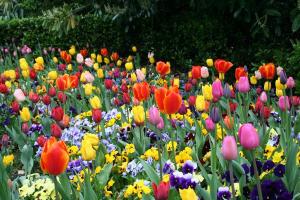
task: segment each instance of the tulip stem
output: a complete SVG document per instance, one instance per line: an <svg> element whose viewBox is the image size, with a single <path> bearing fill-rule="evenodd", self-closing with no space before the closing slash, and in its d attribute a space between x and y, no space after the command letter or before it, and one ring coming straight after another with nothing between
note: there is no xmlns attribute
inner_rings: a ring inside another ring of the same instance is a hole
<svg viewBox="0 0 300 200"><path fill-rule="evenodd" d="M262 193L260 180L257 168L256 160L255 155L255 150L252 151L253 159L253 164L254 170L256 181L258 194L259 200L263 200L263 198Z"/></svg>
<svg viewBox="0 0 300 200"><path fill-rule="evenodd" d="M232 191L233 199L235 200L236 199L235 192L234 184L233 169L232 162L230 159L229 164L229 168L230 176L230 180Z"/></svg>
<svg viewBox="0 0 300 200"><path fill-rule="evenodd" d="M58 182L57 181L56 176L51 177L53 178L53 180L55 187L55 199L58 200L59 200L58 186Z"/></svg>

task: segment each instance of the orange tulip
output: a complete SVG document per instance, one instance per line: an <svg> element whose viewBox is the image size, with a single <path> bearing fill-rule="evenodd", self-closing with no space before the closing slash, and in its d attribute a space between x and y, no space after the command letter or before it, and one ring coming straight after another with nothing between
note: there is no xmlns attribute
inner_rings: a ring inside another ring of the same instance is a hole
<svg viewBox="0 0 300 200"><path fill-rule="evenodd" d="M169 89L169 90L165 88L160 88L155 90L155 99L158 106L161 112L168 114L173 114L177 112L178 112L179 108L181 107L182 99L181 95L178 93L178 89L177 87L173 87Z"/></svg>
<svg viewBox="0 0 300 200"><path fill-rule="evenodd" d="M56 85L59 90L63 91L68 90L71 86L71 81L69 75L65 74L66 75L61 76L56 79Z"/></svg>
<svg viewBox="0 0 300 200"><path fill-rule="evenodd" d="M273 79L273 78L275 74L275 67L273 63L270 63L266 64L262 66L259 67L259 70L263 78L270 80Z"/></svg>
<svg viewBox="0 0 300 200"><path fill-rule="evenodd" d="M138 101L142 101L147 100L150 95L150 88L148 83L147 82L144 82L140 83L135 83L133 87L133 92L134 96Z"/></svg>
<svg viewBox="0 0 300 200"><path fill-rule="evenodd" d="M231 62L223 60L224 59L217 59L214 64L216 69L219 73L221 73L225 74L233 65Z"/></svg>
<svg viewBox="0 0 300 200"><path fill-rule="evenodd" d="M69 155L68 153L66 144L62 141L57 141L55 137L50 137L52 138L48 139L43 148L41 155L40 165L42 170L44 173L48 173L54 175L58 175L62 173L66 170L69 160Z"/></svg>
<svg viewBox="0 0 300 200"><path fill-rule="evenodd" d="M74 75L70 75L72 76L69 76L70 80L71 88L77 88L78 86L79 81L78 76Z"/></svg>
<svg viewBox="0 0 300 200"><path fill-rule="evenodd" d="M235 69L235 77L237 81L238 81L241 76L248 76L248 74L244 67L239 67Z"/></svg>
<svg viewBox="0 0 300 200"><path fill-rule="evenodd" d="M156 71L162 76L164 76L170 73L170 65L167 63L160 61L156 63Z"/></svg>
<svg viewBox="0 0 300 200"><path fill-rule="evenodd" d="M69 54L65 51L61 51L60 54L61 57L66 63L70 63L71 62L71 58L72 58L70 54Z"/></svg>
<svg viewBox="0 0 300 200"><path fill-rule="evenodd" d="M233 117L229 117L227 114L224 119L224 123L228 129L232 129L233 127L234 121Z"/></svg>

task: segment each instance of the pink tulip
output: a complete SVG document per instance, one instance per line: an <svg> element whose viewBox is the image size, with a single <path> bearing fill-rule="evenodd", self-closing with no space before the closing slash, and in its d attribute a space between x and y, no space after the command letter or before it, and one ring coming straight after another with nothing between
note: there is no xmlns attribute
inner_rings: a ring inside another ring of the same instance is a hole
<svg viewBox="0 0 300 200"><path fill-rule="evenodd" d="M205 78L209 77L209 72L207 67L203 66L202 68L201 66L201 78Z"/></svg>
<svg viewBox="0 0 300 200"><path fill-rule="evenodd" d="M205 125L207 130L209 131L213 131L215 128L215 123L213 122L211 118L207 118L205 121Z"/></svg>
<svg viewBox="0 0 300 200"><path fill-rule="evenodd" d="M86 82L91 83L94 81L94 77L89 71L85 71L84 76L86 80Z"/></svg>
<svg viewBox="0 0 300 200"><path fill-rule="evenodd" d="M162 129L164 128L164 121L162 117L160 117L160 120L158 124L157 123L157 128L161 130Z"/></svg>
<svg viewBox="0 0 300 200"><path fill-rule="evenodd" d="M92 59L90 58L86 58L85 61L85 65L89 67L92 67L94 63Z"/></svg>
<svg viewBox="0 0 300 200"><path fill-rule="evenodd" d="M25 96L22 90L21 89L17 89L13 92L15 93L13 94L17 101L20 102L24 101L25 100Z"/></svg>
<svg viewBox="0 0 300 200"><path fill-rule="evenodd" d="M279 107L282 111L286 111L286 109L290 109L290 106L289 101L287 96L282 96L279 98L278 105Z"/></svg>
<svg viewBox="0 0 300 200"><path fill-rule="evenodd" d="M154 194L155 200L167 200L168 198L170 186L169 182L162 182L164 181L160 182L158 186L154 183L152 183L153 192Z"/></svg>
<svg viewBox="0 0 300 200"><path fill-rule="evenodd" d="M238 91L242 93L246 93L250 90L250 86L248 78L249 77L243 76L241 78L240 76L239 82L238 80L237 87Z"/></svg>
<svg viewBox="0 0 300 200"><path fill-rule="evenodd" d="M260 96L260 100L264 103L268 102L267 101L267 95L265 91L263 91Z"/></svg>
<svg viewBox="0 0 300 200"><path fill-rule="evenodd" d="M287 88L289 88L290 89L295 87L295 82L293 78L294 77L289 77L287 80L287 84L286 82Z"/></svg>
<svg viewBox="0 0 300 200"><path fill-rule="evenodd" d="M82 64L83 63L83 59L84 59L82 55L79 53L78 53L76 57L76 59L77 63Z"/></svg>
<svg viewBox="0 0 300 200"><path fill-rule="evenodd" d="M136 72L137 78L139 81L143 81L145 78L145 74L139 69L137 69Z"/></svg>
<svg viewBox="0 0 300 200"><path fill-rule="evenodd" d="M158 109L156 107L152 106L149 110L149 122L154 125L157 125L160 121L160 113Z"/></svg>
<svg viewBox="0 0 300 200"><path fill-rule="evenodd" d="M215 99L219 99L221 96L222 98L223 92L222 84L220 80L217 80L213 82L212 87L212 92L213 96Z"/></svg>
<svg viewBox="0 0 300 200"><path fill-rule="evenodd" d="M237 145L234 137L232 136L226 136L223 140L221 151L222 154L225 160L235 160L237 157L238 152L237 149Z"/></svg>
<svg viewBox="0 0 300 200"><path fill-rule="evenodd" d="M247 123L245 124L244 124L239 128L238 135L240 142L240 143L245 149L250 150L254 149L259 146L260 141L259 136L256 130L252 124L248 123Z"/></svg>

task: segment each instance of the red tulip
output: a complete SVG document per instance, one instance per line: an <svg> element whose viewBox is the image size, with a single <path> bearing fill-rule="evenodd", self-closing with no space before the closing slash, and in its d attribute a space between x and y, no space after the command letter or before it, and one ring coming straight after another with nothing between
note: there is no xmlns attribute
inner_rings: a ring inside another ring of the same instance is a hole
<svg viewBox="0 0 300 200"><path fill-rule="evenodd" d="M27 122L23 122L25 123L22 123L21 129L23 133L27 134L29 131L29 126Z"/></svg>
<svg viewBox="0 0 300 200"><path fill-rule="evenodd" d="M60 91L57 93L57 97L58 99L61 103L65 103L67 99L66 93L65 95L64 92Z"/></svg>
<svg viewBox="0 0 300 200"><path fill-rule="evenodd" d="M169 191L170 187L169 182L163 182L162 180L158 186L154 183L152 183L152 186L154 194L155 200L168 200Z"/></svg>
<svg viewBox="0 0 300 200"><path fill-rule="evenodd" d="M95 123L100 123L100 122L102 118L102 114L100 109L93 109L92 112L92 118Z"/></svg>
<svg viewBox="0 0 300 200"><path fill-rule="evenodd" d="M200 79L201 77L201 67L199 66L192 66L191 75L192 73L192 78L195 79Z"/></svg>
<svg viewBox="0 0 300 200"><path fill-rule="evenodd" d="M62 131L60 127L55 123L54 123L52 124L51 124L50 128L51 136L53 136L57 138L60 138L62 134Z"/></svg>
<svg viewBox="0 0 300 200"><path fill-rule="evenodd" d="M5 94L7 94L9 90L8 91L8 87L4 84L1 83L0 86L0 93Z"/></svg>
<svg viewBox="0 0 300 200"><path fill-rule="evenodd" d="M80 54L84 57L86 57L88 54L88 52L86 48L85 48L81 50L80 49Z"/></svg>
<svg viewBox="0 0 300 200"><path fill-rule="evenodd" d="M17 101L13 101L11 106L13 111L16 113L18 113L20 108L20 106L18 102Z"/></svg>
<svg viewBox="0 0 300 200"><path fill-rule="evenodd" d="M149 84L147 82L144 82L140 83L135 83L133 87L133 93L135 98L140 101L143 101L148 99L150 95L150 91Z"/></svg>
<svg viewBox="0 0 300 200"><path fill-rule="evenodd" d="M56 91L55 87L50 87L48 92L49 96L53 97L56 96Z"/></svg>
<svg viewBox="0 0 300 200"><path fill-rule="evenodd" d="M156 71L162 76L164 76L170 73L170 65L167 63L165 63L161 61L160 61L156 63Z"/></svg>
<svg viewBox="0 0 300 200"><path fill-rule="evenodd" d="M51 102L51 97L48 95L46 94L42 97L42 101L45 105L49 105Z"/></svg>
<svg viewBox="0 0 300 200"><path fill-rule="evenodd" d="M185 87L185 91L187 92L191 91L192 87L193 87L191 83L186 83L184 87Z"/></svg>
<svg viewBox="0 0 300 200"><path fill-rule="evenodd" d="M102 48L100 52L102 56L107 56L108 55L108 51L107 48Z"/></svg>
<svg viewBox="0 0 300 200"><path fill-rule="evenodd" d="M214 64L216 69L219 73L225 73L234 65L231 62L223 60L224 59L217 59Z"/></svg>
<svg viewBox="0 0 300 200"><path fill-rule="evenodd" d="M110 79L105 79L104 82L105 88L110 90L111 88L112 90L113 83L114 82Z"/></svg>
<svg viewBox="0 0 300 200"><path fill-rule="evenodd" d="M69 155L68 153L66 144L62 141L57 141L55 137L51 137L45 144L43 148L43 150L41 154L40 164L41 168L44 173L48 173L54 175L58 175L62 173L66 170L69 160Z"/></svg>
<svg viewBox="0 0 300 200"><path fill-rule="evenodd" d="M35 92L30 92L29 94L29 98L33 103L37 103L38 102L40 98L39 98L38 94L34 93Z"/></svg>
<svg viewBox="0 0 300 200"><path fill-rule="evenodd" d="M34 69L31 69L29 75L29 77L33 80L35 80L37 75Z"/></svg>
<svg viewBox="0 0 300 200"><path fill-rule="evenodd" d="M173 114L177 112L178 112L182 102L182 98L180 94L178 92L178 88L174 88L174 87L168 90L165 88L160 88L155 90L155 99L158 106L161 112L168 114Z"/></svg>
<svg viewBox="0 0 300 200"><path fill-rule="evenodd" d="M47 140L47 139L44 135L40 135L37 139L36 141L40 147L43 147Z"/></svg>
<svg viewBox="0 0 300 200"><path fill-rule="evenodd" d="M239 80L241 76L248 76L248 74L244 67L237 67L235 70L235 79L238 81Z"/></svg>
<svg viewBox="0 0 300 200"><path fill-rule="evenodd" d="M63 111L62 107L56 106L58 107L53 108L51 112L51 117L56 121L60 121L62 120L64 115L64 111Z"/></svg>
<svg viewBox="0 0 300 200"><path fill-rule="evenodd" d="M273 78L275 74L275 67L273 63L270 63L266 64L262 66L259 67L259 70L263 78L270 80L273 79Z"/></svg>
<svg viewBox="0 0 300 200"><path fill-rule="evenodd" d="M188 99L189 106L194 106L196 102L196 96L190 96Z"/></svg>
<svg viewBox="0 0 300 200"><path fill-rule="evenodd" d="M129 104L130 102L130 95L127 93L123 93L122 99L124 104Z"/></svg>
<svg viewBox="0 0 300 200"><path fill-rule="evenodd" d="M113 52L111 56L112 60L117 61L119 57L119 56L117 52Z"/></svg>
<svg viewBox="0 0 300 200"><path fill-rule="evenodd" d="M56 79L56 86L59 90L63 91L67 90L71 87L71 83L69 75L65 74L66 75L61 76Z"/></svg>

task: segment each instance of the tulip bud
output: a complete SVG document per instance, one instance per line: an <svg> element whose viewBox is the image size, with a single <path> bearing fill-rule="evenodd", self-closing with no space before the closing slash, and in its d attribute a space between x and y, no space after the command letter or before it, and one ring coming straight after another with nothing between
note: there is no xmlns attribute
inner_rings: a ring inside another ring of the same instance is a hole
<svg viewBox="0 0 300 200"><path fill-rule="evenodd" d="M110 89L108 90L112 89L113 83L114 82L110 79L105 79L104 84L106 89Z"/></svg>
<svg viewBox="0 0 300 200"><path fill-rule="evenodd" d="M157 128L161 130L164 128L164 121L162 117L159 118L159 123L157 124Z"/></svg>
<svg viewBox="0 0 300 200"><path fill-rule="evenodd" d="M231 94L231 91L228 83L226 83L224 87L224 92L223 90L224 94L223 94L225 98L230 98Z"/></svg>
<svg viewBox="0 0 300 200"><path fill-rule="evenodd" d="M240 78L237 84L237 88L240 93L245 93L249 92L250 88L250 86L249 82L248 77L243 76L241 77Z"/></svg>
<svg viewBox="0 0 300 200"><path fill-rule="evenodd" d="M179 114L183 115L187 113L187 109L184 103L182 103L178 111Z"/></svg>
<svg viewBox="0 0 300 200"><path fill-rule="evenodd" d="M209 76L209 72L207 67L201 67L201 77L204 78L208 78Z"/></svg>
<svg viewBox="0 0 300 200"><path fill-rule="evenodd" d="M40 135L37 139L37 141L36 141L40 147L43 147L45 143L47 140L47 139L44 135Z"/></svg>
<svg viewBox="0 0 300 200"><path fill-rule="evenodd" d="M235 160L237 157L238 152L237 149L237 145L234 137L232 136L225 136L223 140L222 145L221 152L225 160Z"/></svg>
<svg viewBox="0 0 300 200"><path fill-rule="evenodd" d="M192 89L192 84L190 83L186 83L185 86L185 91L188 92Z"/></svg>
<svg viewBox="0 0 300 200"><path fill-rule="evenodd" d="M196 102L196 96L190 96L188 99L189 106L194 106Z"/></svg>
<svg viewBox="0 0 300 200"><path fill-rule="evenodd" d="M17 101L13 101L11 107L13 111L13 112L18 113L19 111L20 106L18 102Z"/></svg>
<svg viewBox="0 0 300 200"><path fill-rule="evenodd" d="M209 116L205 121L205 126L208 131L212 132L215 128L215 124Z"/></svg>
<svg viewBox="0 0 300 200"><path fill-rule="evenodd" d="M45 105L49 105L51 102L51 97L48 95L46 94L42 97L42 101Z"/></svg>
<svg viewBox="0 0 300 200"><path fill-rule="evenodd" d="M157 125L160 121L160 113L158 109L156 107L152 106L149 110L149 122L154 125Z"/></svg>
<svg viewBox="0 0 300 200"><path fill-rule="evenodd" d="M29 126L27 122L23 122L25 123L22 123L22 125L21 129L23 133L27 134L29 131Z"/></svg>
<svg viewBox="0 0 300 200"><path fill-rule="evenodd" d="M58 99L61 103L65 103L67 99L67 96L63 93L65 92L60 91L57 93L57 97Z"/></svg>
<svg viewBox="0 0 300 200"><path fill-rule="evenodd" d="M121 89L123 93L127 93L128 91L128 87L126 83L125 83L121 85Z"/></svg>
<svg viewBox="0 0 300 200"><path fill-rule="evenodd" d="M244 124L239 128L238 135L240 142L240 143L244 148L248 150L252 150L259 146L260 141L259 140L259 136L256 130L252 124L248 123Z"/></svg>
<svg viewBox="0 0 300 200"><path fill-rule="evenodd" d="M92 118L95 123L100 123L102 118L102 113L100 109L93 109L92 112Z"/></svg>
<svg viewBox="0 0 300 200"><path fill-rule="evenodd" d="M50 97L52 97L56 96L56 91L55 87L51 87L51 89L50 87L48 93Z"/></svg>
<svg viewBox="0 0 300 200"><path fill-rule="evenodd" d="M261 102L266 103L267 101L267 95L265 91L263 91L260 96L260 98Z"/></svg>
<svg viewBox="0 0 300 200"><path fill-rule="evenodd" d="M127 93L123 93L123 95L122 99L124 104L129 104L130 102L130 95Z"/></svg>
<svg viewBox="0 0 300 200"><path fill-rule="evenodd" d="M225 126L229 129L232 129L233 128L234 120L231 116L230 118L227 114L227 116L225 116L224 121Z"/></svg>
<svg viewBox="0 0 300 200"><path fill-rule="evenodd" d="M51 112L51 117L55 120L57 121L61 121L63 119L64 113L63 109L61 107L57 106L58 107L53 108Z"/></svg>
<svg viewBox="0 0 300 200"><path fill-rule="evenodd" d="M53 124L52 124L50 128L51 136L53 136L57 138L60 138L62 134L62 131L60 127L55 123Z"/></svg>
<svg viewBox="0 0 300 200"><path fill-rule="evenodd" d="M278 104L279 108L283 111L286 111L288 109L289 111L290 107L289 101L287 96L281 96L279 99Z"/></svg>
<svg viewBox="0 0 300 200"><path fill-rule="evenodd" d="M5 94L7 94L9 90L8 91L8 87L4 84L0 84L0 93Z"/></svg>
<svg viewBox="0 0 300 200"><path fill-rule="evenodd" d="M285 84L287 83L287 78L286 74L284 70L283 69L280 73L280 83L284 85Z"/></svg>
<svg viewBox="0 0 300 200"><path fill-rule="evenodd" d="M9 143L9 136L7 134L3 134L1 139L1 143L2 147L7 147Z"/></svg>
<svg viewBox="0 0 300 200"><path fill-rule="evenodd" d="M214 123L218 123L220 120L220 115L218 107L214 107L211 109L210 116L210 117Z"/></svg>
<svg viewBox="0 0 300 200"><path fill-rule="evenodd" d="M214 98L218 99L223 96L223 91L222 84L220 80L217 80L213 82L212 87L212 93Z"/></svg>
<svg viewBox="0 0 300 200"><path fill-rule="evenodd" d="M63 117L63 119L57 123L60 125L60 127L65 128L69 126L70 119L68 115L64 114Z"/></svg>
<svg viewBox="0 0 300 200"><path fill-rule="evenodd" d="M295 87L295 82L293 78L294 77L290 77L287 79L287 83L285 84L287 84L287 88L291 89Z"/></svg>

